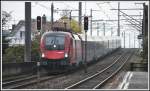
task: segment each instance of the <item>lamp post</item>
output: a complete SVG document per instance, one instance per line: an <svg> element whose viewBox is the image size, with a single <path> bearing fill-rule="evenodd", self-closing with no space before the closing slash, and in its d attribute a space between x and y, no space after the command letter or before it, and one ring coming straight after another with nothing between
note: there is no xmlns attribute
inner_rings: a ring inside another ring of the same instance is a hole
<svg viewBox="0 0 150 91"><path fill-rule="evenodd" d="M70 12L70 18L69 16L70 24L70 30L71 28L71 15L72 9Z"/></svg>
<svg viewBox="0 0 150 91"><path fill-rule="evenodd" d="M64 27L66 32L66 26L67 28L66 24L68 23L64 22Z"/></svg>

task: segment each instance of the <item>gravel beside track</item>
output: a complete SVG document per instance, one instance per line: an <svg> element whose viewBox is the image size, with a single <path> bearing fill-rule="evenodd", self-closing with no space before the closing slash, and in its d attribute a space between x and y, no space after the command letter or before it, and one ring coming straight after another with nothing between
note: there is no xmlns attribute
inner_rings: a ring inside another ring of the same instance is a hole
<svg viewBox="0 0 150 91"><path fill-rule="evenodd" d="M83 69L79 69L76 71L61 77L54 79L48 80L38 85L38 88L43 89L63 89L71 85L72 84L77 82L96 73L98 73L96 72L102 70L107 67L116 60L112 60L124 53L126 51L123 49L121 49L117 51L108 56L103 59L98 59L100 60L96 63L90 66L88 66L87 71L89 72L85 73ZM23 88L30 89L36 89L37 87L37 85L34 85L25 87Z"/></svg>

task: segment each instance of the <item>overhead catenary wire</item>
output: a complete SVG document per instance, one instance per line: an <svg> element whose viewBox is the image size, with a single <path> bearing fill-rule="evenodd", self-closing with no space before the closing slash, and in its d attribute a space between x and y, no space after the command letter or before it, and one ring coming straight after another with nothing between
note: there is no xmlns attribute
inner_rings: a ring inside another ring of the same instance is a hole
<svg viewBox="0 0 150 91"><path fill-rule="evenodd" d="M104 22L106 23L111 19L109 15L105 12L99 4L98 2L97 5L100 9L106 16L108 19L109 20ZM108 4L110 4L110 2L109 2L105 2L101 4L107 3ZM112 23L114 24L113 21Z"/></svg>
<svg viewBox="0 0 150 91"><path fill-rule="evenodd" d="M98 3L97 4L97 5L100 9L106 16L109 20L111 18L109 17L107 13L106 15L106 13Z"/></svg>
<svg viewBox="0 0 150 91"><path fill-rule="evenodd" d="M36 5L38 5L46 9L51 10L51 8L50 7L46 7L46 6L37 2L36 1Z"/></svg>

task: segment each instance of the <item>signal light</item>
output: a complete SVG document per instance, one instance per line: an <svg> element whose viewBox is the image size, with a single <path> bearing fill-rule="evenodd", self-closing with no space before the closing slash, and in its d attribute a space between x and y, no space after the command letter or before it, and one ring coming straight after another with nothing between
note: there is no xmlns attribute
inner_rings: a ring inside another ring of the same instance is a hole
<svg viewBox="0 0 150 91"><path fill-rule="evenodd" d="M37 16L37 30L41 30L41 16Z"/></svg>
<svg viewBox="0 0 150 91"><path fill-rule="evenodd" d="M84 29L87 33L88 27L88 17L86 15L84 18Z"/></svg>

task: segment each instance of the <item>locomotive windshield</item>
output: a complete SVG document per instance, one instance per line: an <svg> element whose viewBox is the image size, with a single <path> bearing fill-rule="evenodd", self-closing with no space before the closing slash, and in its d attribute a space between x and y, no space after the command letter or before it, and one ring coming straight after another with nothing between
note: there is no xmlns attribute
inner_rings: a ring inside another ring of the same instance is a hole
<svg viewBox="0 0 150 91"><path fill-rule="evenodd" d="M61 36L46 36L45 39L45 48L48 50L64 50L64 36L63 35Z"/></svg>

